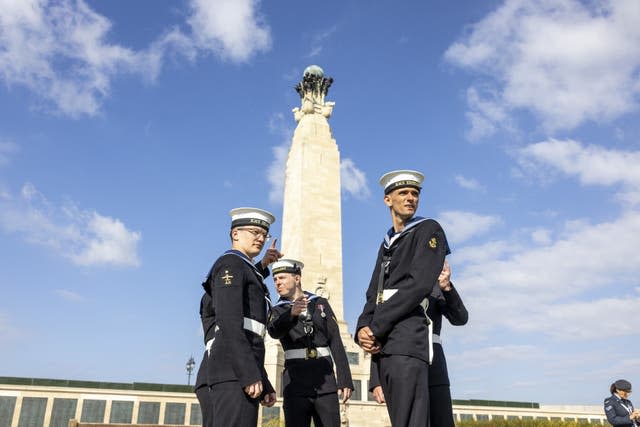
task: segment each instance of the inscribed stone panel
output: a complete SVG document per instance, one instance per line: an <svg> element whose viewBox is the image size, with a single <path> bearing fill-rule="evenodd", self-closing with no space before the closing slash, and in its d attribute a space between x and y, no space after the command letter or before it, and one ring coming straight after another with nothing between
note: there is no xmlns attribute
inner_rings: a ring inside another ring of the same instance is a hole
<svg viewBox="0 0 640 427"><path fill-rule="evenodd" d="M54 398L51 417L49 427L68 427L68 420L75 418L76 409L77 405L77 399Z"/></svg>
<svg viewBox="0 0 640 427"><path fill-rule="evenodd" d="M13 396L0 396L0 427L10 427L12 422L13 416L15 409L17 397Z"/></svg>
<svg viewBox="0 0 640 427"><path fill-rule="evenodd" d="M110 423L130 424L132 421L133 405L133 401L112 401L111 411L110 416Z"/></svg>
<svg viewBox="0 0 640 427"><path fill-rule="evenodd" d="M192 403L191 406L190 425L202 425L202 415L200 405L197 403Z"/></svg>
<svg viewBox="0 0 640 427"><path fill-rule="evenodd" d="M81 418L81 422L88 423L103 423L104 419L106 404L106 400L102 400L84 399L82 405Z"/></svg>
<svg viewBox="0 0 640 427"><path fill-rule="evenodd" d="M183 403L175 403L167 402L165 408L165 413L164 424L171 424L180 425L184 424L185 419L185 415L186 405Z"/></svg>
<svg viewBox="0 0 640 427"><path fill-rule="evenodd" d="M18 427L43 427L46 407L48 398L23 397L22 404L19 418Z"/></svg>
<svg viewBox="0 0 640 427"><path fill-rule="evenodd" d="M159 420L160 402L140 402L138 413L138 417L137 424L158 424Z"/></svg>

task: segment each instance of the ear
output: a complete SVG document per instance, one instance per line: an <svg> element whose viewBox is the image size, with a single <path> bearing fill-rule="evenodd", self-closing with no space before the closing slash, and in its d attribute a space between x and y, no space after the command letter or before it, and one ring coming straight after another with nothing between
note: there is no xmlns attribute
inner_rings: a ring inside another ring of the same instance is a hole
<svg viewBox="0 0 640 427"><path fill-rule="evenodd" d="M392 206L391 198L389 194L385 194L387 195L384 195L384 199L383 200L386 206L390 207Z"/></svg>
<svg viewBox="0 0 640 427"><path fill-rule="evenodd" d="M237 241L238 239L237 234L238 236L238 230L234 228L235 229L231 230L231 238L233 241Z"/></svg>

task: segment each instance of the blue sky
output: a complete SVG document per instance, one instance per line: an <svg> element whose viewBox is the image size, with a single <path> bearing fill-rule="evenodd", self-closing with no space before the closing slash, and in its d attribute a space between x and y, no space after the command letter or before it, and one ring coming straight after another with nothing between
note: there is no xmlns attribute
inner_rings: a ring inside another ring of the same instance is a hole
<svg viewBox="0 0 640 427"><path fill-rule="evenodd" d="M419 213L440 220L452 245L453 278L471 312L468 326L443 330L454 398L520 400L554 404L600 404L613 380L623 377L640 384L640 250L640 4L635 0L526 0L446 2L440 1L327 1L319 3L249 1L94 1L0 0L0 376L186 383L185 362L192 353L199 360L203 343L197 314L201 280L216 257L228 246L229 209L239 206L259 206L281 216L284 161L295 123L290 109L300 105L294 88L307 64L319 64L335 81L326 99L337 102L330 123L341 152L345 315L351 329L362 306L377 248L390 221L376 180L387 170L410 167L426 174ZM278 236L281 223L276 221L271 233Z"/></svg>

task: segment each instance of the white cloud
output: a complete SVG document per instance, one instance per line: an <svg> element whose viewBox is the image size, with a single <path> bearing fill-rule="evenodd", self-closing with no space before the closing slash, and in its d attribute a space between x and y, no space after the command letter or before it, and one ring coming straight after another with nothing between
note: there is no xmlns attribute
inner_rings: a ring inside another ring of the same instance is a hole
<svg viewBox="0 0 640 427"><path fill-rule="evenodd" d="M137 252L137 245L141 237L140 232L130 231L120 220L105 216L93 211L81 210L72 203L57 207L52 204L31 184L24 184L19 197L0 200L0 227L6 232L20 234L27 242L48 248L77 264L86 266L97 265L136 266L140 264Z"/></svg>
<svg viewBox="0 0 640 427"><path fill-rule="evenodd" d="M454 178L456 183L461 187L465 189L476 191L485 192L487 189L476 180L472 178L466 178L461 175L456 175Z"/></svg>
<svg viewBox="0 0 640 427"><path fill-rule="evenodd" d="M101 99L108 95L112 76L120 72L141 72L149 70L143 56L121 46L109 44L105 39L112 25L107 19L91 10L82 0L75 2L67 0L52 2L41 0L27 0L18 2L10 0L0 0L0 76L10 85L23 85L57 107L62 113L75 117L84 114L93 115L97 113Z"/></svg>
<svg viewBox="0 0 640 427"><path fill-rule="evenodd" d="M487 331L496 329L535 333L538 337L551 337L566 340L601 338L608 329L608 334L631 335L640 330L640 319L631 315L631 311L640 301L639 295L630 292L631 286L637 286L640 275L640 254L637 249L640 242L640 212L628 212L616 220L599 224L592 224L582 221L571 222L555 240L543 247L527 247L526 242L517 250L504 250L494 259L487 257L475 259L468 257L458 271L456 283L462 284L470 312L474 312L474 327ZM624 316L629 327L619 327L619 317L610 315L617 310L629 314ZM466 251L475 252L483 249L467 247ZM503 242L502 248L513 246Z"/></svg>
<svg viewBox="0 0 640 427"><path fill-rule="evenodd" d="M84 297L77 293L67 289L57 289L53 292L57 295L63 299L72 302L80 302L84 301Z"/></svg>
<svg viewBox="0 0 640 427"><path fill-rule="evenodd" d="M494 226L501 222L500 218L495 216L479 215L471 212L453 211L444 211L439 214L439 220L447 235L447 239L452 243L460 243L473 237L487 233Z"/></svg>
<svg viewBox="0 0 640 427"><path fill-rule="evenodd" d="M469 89L470 119L472 123L470 138L489 135L504 124L503 112L524 109L540 117L546 130L572 129L587 121L609 121L629 112L637 110L640 90L640 25L640 10L637 6L637 0L608 0L586 3L575 0L554 1L544 0L507 0L499 8L471 27L470 32L448 48L444 58L454 64L486 76L480 87L492 87L488 94L475 85Z"/></svg>
<svg viewBox="0 0 640 427"><path fill-rule="evenodd" d="M340 167L341 183L342 191L358 199L367 199L370 195L370 191L367 185L367 181L365 173L362 170L358 169L354 162L350 158L346 158L341 161Z"/></svg>
<svg viewBox="0 0 640 427"><path fill-rule="evenodd" d="M596 146L584 146L578 142L571 140L562 141L554 139L532 144L520 150L518 154L518 163L525 171L537 175L543 179L548 179L549 168L567 175L577 177L582 184L604 186L619 185L623 188L618 198L631 205L640 203L640 151L631 151L611 150Z"/></svg>
<svg viewBox="0 0 640 427"><path fill-rule="evenodd" d="M192 0L190 4L192 13L188 20L193 32L194 39L199 48L212 52L223 58L238 62L245 62L257 52L269 50L271 43L270 30L258 10L260 0L219 0L215 1L201 0Z"/></svg>
<svg viewBox="0 0 640 427"><path fill-rule="evenodd" d="M272 147L273 158L267 169L267 179L270 185L269 196L270 203L279 204L283 202L284 196L284 188L286 173L286 163L293 133L293 129L285 124L285 118L282 113L278 113L271 116L268 124L269 132L282 136L282 144Z"/></svg>
<svg viewBox="0 0 640 427"><path fill-rule="evenodd" d="M152 81L157 77L167 54L178 55L194 61L199 51L214 52L222 58L244 63L256 52L268 49L270 45L270 31L260 20L257 10L258 0L224 0L213 2L202 0L191 0L191 13L188 19L192 32L186 35L177 28L169 29L162 34L146 49L137 51L108 41L112 23L105 17L95 12L82 0L22 0L0 0L0 77L8 86L18 85L26 87L44 102L41 107L76 118L84 115L93 116L99 113L102 101L109 96L112 80L125 73L139 74L144 79Z"/></svg>

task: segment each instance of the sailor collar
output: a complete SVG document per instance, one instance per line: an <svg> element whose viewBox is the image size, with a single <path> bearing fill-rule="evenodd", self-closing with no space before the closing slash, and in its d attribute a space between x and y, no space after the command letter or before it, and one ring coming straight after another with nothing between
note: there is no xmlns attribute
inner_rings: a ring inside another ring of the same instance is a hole
<svg viewBox="0 0 640 427"><path fill-rule="evenodd" d="M225 251L223 255L234 255L239 257L250 266L253 270L259 277L262 282L264 282L264 277L260 272L255 266L250 258L245 254L238 250L232 249Z"/></svg>
<svg viewBox="0 0 640 427"><path fill-rule="evenodd" d="M396 240L412 231L412 229L420 223L428 219L421 217L415 216L411 218L402 231L396 233L393 227L390 228L385 235L383 244L386 249L390 248Z"/></svg>
<svg viewBox="0 0 640 427"><path fill-rule="evenodd" d="M285 298L281 297L280 297L276 304L275 303L274 307L279 306L284 306L293 304L293 301L291 301ZM310 292L306 291L303 291L304 295L306 296L308 301L319 298L319 296Z"/></svg>

